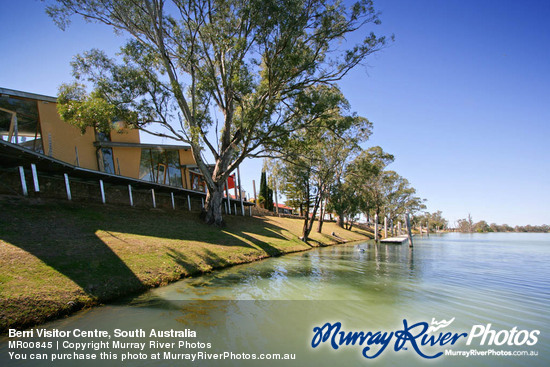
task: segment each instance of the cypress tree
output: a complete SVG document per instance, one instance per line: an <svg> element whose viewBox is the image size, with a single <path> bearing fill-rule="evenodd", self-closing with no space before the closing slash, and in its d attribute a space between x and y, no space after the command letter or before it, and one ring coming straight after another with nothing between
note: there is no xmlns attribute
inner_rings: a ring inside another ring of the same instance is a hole
<svg viewBox="0 0 550 367"><path fill-rule="evenodd" d="M262 170L261 175L259 192L259 196L258 200L260 204L261 204L263 200L263 207L267 209L267 200L268 194L267 183L266 172Z"/></svg>

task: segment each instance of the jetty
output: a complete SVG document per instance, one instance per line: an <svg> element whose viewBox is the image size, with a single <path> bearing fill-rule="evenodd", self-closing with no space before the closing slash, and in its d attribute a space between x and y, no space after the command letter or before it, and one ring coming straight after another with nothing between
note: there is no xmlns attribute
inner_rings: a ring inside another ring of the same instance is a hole
<svg viewBox="0 0 550 367"><path fill-rule="evenodd" d="M400 235L400 236L385 238L380 240L381 243L385 243L400 244L405 243L403 242L408 241L408 239L407 235Z"/></svg>

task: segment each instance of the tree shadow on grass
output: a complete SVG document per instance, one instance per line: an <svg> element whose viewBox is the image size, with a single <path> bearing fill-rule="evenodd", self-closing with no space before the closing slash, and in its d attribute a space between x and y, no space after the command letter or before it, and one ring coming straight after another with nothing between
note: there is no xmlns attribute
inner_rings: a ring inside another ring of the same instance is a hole
<svg viewBox="0 0 550 367"><path fill-rule="evenodd" d="M42 207L22 206L18 208L17 204L12 210L0 210L0 220L3 224L0 228L0 239L34 256L50 267L62 274L74 282L87 294L96 300L104 300L112 298L129 291L137 291L144 288L142 283L131 270L110 247L97 237L92 229L84 230L81 225L81 219L66 211L60 211L53 207L46 209ZM11 261L17 261L21 253L8 253ZM33 277L40 278L46 274L32 274Z"/></svg>
<svg viewBox="0 0 550 367"><path fill-rule="evenodd" d="M76 284L84 295L88 296L91 302L103 302L146 289L142 281L122 259L110 246L110 241L115 241L126 247L126 256L132 255L132 248L136 239L126 240L126 234L144 236L154 244L154 238L198 242L208 245L214 245L226 252L238 247L246 249L247 254L262 251L271 256L276 256L284 253L272 243L283 243L294 240L282 229L261 218L228 218L228 227L221 229L203 224L196 214L179 211L152 211L112 206L101 206L92 204L53 202L34 203L26 201L1 199L0 204L0 239L32 255ZM51 276L51 269L26 267L24 260L30 259L20 252L6 250L9 256L0 260L0 270L7 269L15 274L34 272L31 278L59 281L59 284L48 284L48 291L39 289L40 282L28 281L29 292L19 295L17 290L10 293L4 292L2 300L9 303L3 310L28 309L32 303L29 299L40 297L47 298L48 292L66 293L68 299L79 296L74 289L68 289L66 279ZM195 274L204 270L185 251L183 246L178 249L173 248L167 253L187 274ZM229 265L228 261L212 250L204 247L195 254L206 267L217 268ZM68 305L65 309L69 311L82 306ZM97 232L102 231L107 234L102 241ZM17 302L17 297L26 298L26 302ZM19 270L9 266L10 262L19 266ZM53 311L48 314L54 317L57 312ZM43 318L33 322L44 322ZM30 321L19 325L34 323Z"/></svg>

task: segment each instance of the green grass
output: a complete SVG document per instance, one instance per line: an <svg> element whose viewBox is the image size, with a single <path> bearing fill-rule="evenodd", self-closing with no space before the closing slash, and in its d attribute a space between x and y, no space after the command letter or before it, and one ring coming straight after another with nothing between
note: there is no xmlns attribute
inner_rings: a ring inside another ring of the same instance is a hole
<svg viewBox="0 0 550 367"><path fill-rule="evenodd" d="M134 209L127 207L48 201L35 201L1 197L0 202L0 332L4 332L10 327L22 327L34 325L94 305L149 288L164 285L184 277L220 268L335 243L336 239L329 234L333 232L346 241L364 240L371 234L360 230L346 231L331 223L324 223L323 234L313 232L308 244L299 239L303 222L298 219L271 217L254 217L226 216L226 227L221 229L203 224L197 214L184 211Z"/></svg>

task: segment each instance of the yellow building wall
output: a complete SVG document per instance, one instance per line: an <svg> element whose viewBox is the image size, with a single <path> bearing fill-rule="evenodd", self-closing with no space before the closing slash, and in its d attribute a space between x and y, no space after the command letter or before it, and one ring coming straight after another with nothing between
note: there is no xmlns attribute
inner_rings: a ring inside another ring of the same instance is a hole
<svg viewBox="0 0 550 367"><path fill-rule="evenodd" d="M139 179L139 172L141 157L141 148L137 147L113 147L113 157L115 166L116 174L118 174L120 164L120 175L137 179Z"/></svg>
<svg viewBox="0 0 550 367"><path fill-rule="evenodd" d="M111 141L113 142L136 143L140 143L139 129L123 129L119 131L112 131L110 135Z"/></svg>
<svg viewBox="0 0 550 367"><path fill-rule="evenodd" d="M61 120L56 109L56 104L42 101L38 101L38 108L45 155L49 155L49 136L51 136L52 146L52 157L70 164L76 165L75 145L77 147L80 167L99 171L96 152L97 148L93 145L96 140L95 134L92 128L87 128L86 133L82 135L79 129ZM142 148L137 147L112 147L115 173L124 176L139 179L139 174ZM113 131L110 135L112 142L140 143L139 129L125 129L120 132ZM179 149L180 164L185 165L195 165L196 163L190 149ZM190 188L191 184L188 169L182 169L183 188Z"/></svg>
<svg viewBox="0 0 550 367"><path fill-rule="evenodd" d="M76 158L75 147L77 147L80 167L94 170L98 170L96 150L92 143L96 140L93 128L88 128L85 134L81 134L79 129L61 120L56 109L56 104L43 101L38 101L38 108L42 137L44 152L45 155L50 155L50 141L49 137L51 136L52 157L70 164L76 165Z"/></svg>

